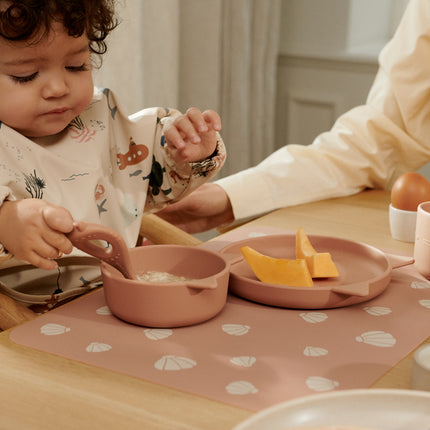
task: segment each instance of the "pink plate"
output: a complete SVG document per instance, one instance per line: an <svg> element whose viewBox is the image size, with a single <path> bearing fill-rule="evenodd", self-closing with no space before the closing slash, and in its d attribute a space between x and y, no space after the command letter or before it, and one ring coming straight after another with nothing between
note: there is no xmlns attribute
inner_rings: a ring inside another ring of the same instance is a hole
<svg viewBox="0 0 430 430"><path fill-rule="evenodd" d="M307 235L317 252L330 252L339 272L339 278L314 279L314 287L294 287L265 283L258 280L245 260L234 263L231 268L229 290L235 294L249 300L264 304L287 308L304 309L317 309L343 307L366 301L382 293L387 287L390 281L392 269L414 263L412 258L389 255L371 246L361 243L338 238ZM220 252L231 254L240 254L240 247L249 246L261 253L277 258L295 258L295 246L296 238L295 234L281 234L264 236L246 239L227 246Z"/></svg>

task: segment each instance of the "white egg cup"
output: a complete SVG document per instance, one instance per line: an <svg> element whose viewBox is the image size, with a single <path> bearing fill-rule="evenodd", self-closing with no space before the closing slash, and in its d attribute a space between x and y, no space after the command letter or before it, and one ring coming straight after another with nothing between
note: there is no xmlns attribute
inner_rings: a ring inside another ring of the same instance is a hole
<svg viewBox="0 0 430 430"><path fill-rule="evenodd" d="M409 242L413 243L415 240L415 231L416 227L417 211L409 211L398 209L394 207L390 203L389 208L389 219L391 234L393 238L400 241Z"/></svg>
<svg viewBox="0 0 430 430"><path fill-rule="evenodd" d="M430 391L430 344L425 344L416 350L414 354L414 360L412 368L411 379L411 388L418 390Z"/></svg>

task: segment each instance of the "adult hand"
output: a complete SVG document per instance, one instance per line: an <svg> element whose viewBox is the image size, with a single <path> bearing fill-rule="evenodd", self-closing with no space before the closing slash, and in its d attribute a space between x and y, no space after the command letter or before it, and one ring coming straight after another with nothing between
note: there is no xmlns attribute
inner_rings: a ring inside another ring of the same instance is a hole
<svg viewBox="0 0 430 430"><path fill-rule="evenodd" d="M23 260L43 269L50 270L57 268L57 264L53 259L58 258L63 254L72 252L73 246L65 234L73 230L73 218L67 210L59 206L52 205L40 199L24 199L22 200L4 202L0 209L0 243L17 258Z"/></svg>
<svg viewBox="0 0 430 430"><path fill-rule="evenodd" d="M213 183L207 183L202 185L189 195L177 202L168 206L157 213L160 217L182 229L190 233L196 233L209 230L223 224L234 221L234 217L231 204L227 194L222 187Z"/></svg>

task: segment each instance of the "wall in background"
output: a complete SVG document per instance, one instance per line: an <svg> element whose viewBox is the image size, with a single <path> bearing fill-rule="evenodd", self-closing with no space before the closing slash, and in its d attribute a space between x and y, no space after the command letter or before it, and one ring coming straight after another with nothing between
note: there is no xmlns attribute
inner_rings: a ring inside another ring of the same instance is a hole
<svg viewBox="0 0 430 430"><path fill-rule="evenodd" d="M280 43L280 53L278 67L278 83L276 140L278 148L286 143L310 144L317 135L330 129L337 118L347 110L364 103L378 68L378 54L391 37L399 21L407 2L403 0L283 0L282 5Z"/></svg>
<svg viewBox="0 0 430 430"><path fill-rule="evenodd" d="M310 144L317 135L330 129L338 117L347 110L364 103L377 71L379 52L392 36L409 0L282 0L280 43L280 51L278 67L278 87L276 106L276 148L288 143ZM418 171L430 179L430 163Z"/></svg>

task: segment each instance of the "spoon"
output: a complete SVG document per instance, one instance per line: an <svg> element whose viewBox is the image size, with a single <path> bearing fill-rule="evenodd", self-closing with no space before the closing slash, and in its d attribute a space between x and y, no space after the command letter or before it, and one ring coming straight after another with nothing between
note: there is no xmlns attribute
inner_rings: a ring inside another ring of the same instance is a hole
<svg viewBox="0 0 430 430"><path fill-rule="evenodd" d="M69 239L75 247L97 258L106 262L120 271L125 278L136 280L138 279L131 263L128 247L120 234L116 231L108 227L97 224L81 221L76 223L73 230L67 235ZM109 246L107 247L102 243L96 243L100 241L106 242Z"/></svg>

